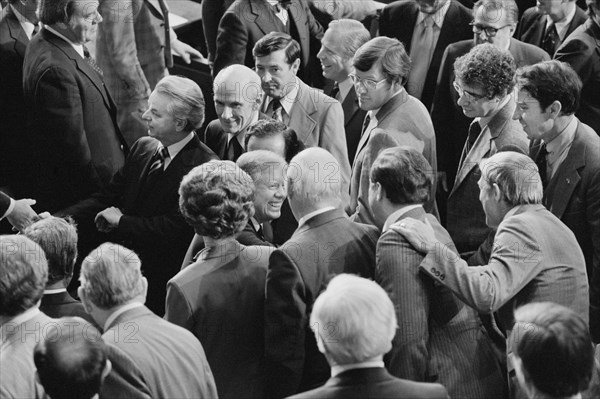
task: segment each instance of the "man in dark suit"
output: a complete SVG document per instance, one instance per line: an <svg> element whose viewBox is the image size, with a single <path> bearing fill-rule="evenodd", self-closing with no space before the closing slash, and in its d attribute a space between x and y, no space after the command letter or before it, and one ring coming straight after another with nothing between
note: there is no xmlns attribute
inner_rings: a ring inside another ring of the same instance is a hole
<svg viewBox="0 0 600 399"><path fill-rule="evenodd" d="M73 1L46 0L41 5L39 15L44 27L32 40L27 48L23 69L23 85L25 102L29 104L27 116L30 124L25 144L27 150L18 154L32 161L27 167L30 178L22 182L24 193L36 198L41 206L52 213L88 196L108 184L113 174L123 165L125 157L125 143L116 123L116 107L104 84L99 69L84 46L95 38L98 23L102 21L97 0Z"/></svg>
<svg viewBox="0 0 600 399"><path fill-rule="evenodd" d="M587 17L584 11L576 5L576 1L572 0L557 2L549 0L540 0L537 6L528 9L524 12L514 37L526 43L535 45L543 49L552 57L560 45L575 29L586 21Z"/></svg>
<svg viewBox="0 0 600 399"><path fill-rule="evenodd" d="M87 242L80 246L80 253L86 253L98 243L109 241L122 243L137 252L143 261L144 273L148 278L150 286L147 301L148 307L161 316L164 312L164 303L166 292L166 282L177 273L194 232L184 220L178 209L178 188L181 180L192 168L217 157L211 150L199 141L194 130L202 125L204 117L204 99L199 86L187 78L168 76L160 81L150 97L149 108L142 117L147 121L149 137L142 138L135 143L122 168L115 174L108 187L89 198L60 212L64 215L71 215L78 223L80 230L80 239L86 238Z"/></svg>
<svg viewBox="0 0 600 399"><path fill-rule="evenodd" d="M17 156L26 126L24 115L27 109L23 98L23 64L26 48L33 34L39 29L36 11L38 4L38 0L29 0L25 1L11 0L9 5L0 13L0 109L2 113L0 120L0 187L9 187L13 188L22 176L24 158Z"/></svg>
<svg viewBox="0 0 600 399"><path fill-rule="evenodd" d="M517 67L533 64L550 58L548 54L536 46L521 42L512 37L518 21L518 9L514 0L479 0L473 8L474 20L473 24L474 38L454 43L448 46L444 54L438 77L437 86L431 112L438 147L445 150L438 152L439 189L438 202L442 216L446 215L443 209L449 192L456 177L462 151L472 119L466 116L458 103L458 94L453 86L454 78L454 63L457 58L466 54L476 45L486 42L490 43L503 50L508 50L513 57Z"/></svg>
<svg viewBox="0 0 600 399"><path fill-rule="evenodd" d="M438 241L448 244L450 251L456 251L448 232L444 230L435 217L425 213L423 206L430 195L430 186L433 180L431 167L420 153L411 148L395 147L383 150L372 165L369 199L377 227L383 231L377 245L375 279L386 291L394 304L398 325L386 363L391 374L397 377L423 382L437 382L445 386L451 397L482 398L494 397L503 390L503 378L500 366L493 354L491 343L484 333L476 313L455 297L449 289L437 284L418 270L424 257L397 232L389 228L392 224L410 217L431 223ZM474 368L473 359L477 359L478 363Z"/></svg>
<svg viewBox="0 0 600 399"><path fill-rule="evenodd" d="M576 73L566 63L551 61L520 69L518 76L518 107L515 114L532 140L530 155L538 164L543 171L544 194L543 203L549 210L572 230L584 254L590 288L590 329L594 342L600 342L600 139L591 128L575 117L582 84Z"/></svg>
<svg viewBox="0 0 600 399"><path fill-rule="evenodd" d="M114 368L103 383L100 398L125 398L144 395L153 398L212 398L217 396L214 379L201 344L192 333L157 316L144 306L148 283L141 270L141 261L133 251L116 244L106 243L98 248L83 261L81 275L81 284L78 293L86 309L102 329L108 357Z"/></svg>
<svg viewBox="0 0 600 399"><path fill-rule="evenodd" d="M338 162L331 154L321 148L309 148L297 155L290 164L295 166L287 169L288 198L292 211L299 223L299 227L290 239L271 255L267 275L265 311L265 324L267 396L273 398L281 398L322 385L329 377L329 368L325 359L318 349L314 336L310 330L309 318L314 300L325 287L331 275L342 273L353 273L372 279L375 259L375 249L378 233L375 227L351 222L344 213L339 196L340 183ZM329 177L314 179L316 175Z"/></svg>
<svg viewBox="0 0 600 399"><path fill-rule="evenodd" d="M391 3L383 9L379 22L379 29L380 35L396 38L404 44L413 64L406 85L407 92L420 100L429 110L432 103L439 69L444 51L449 44L470 38L473 32L469 24L472 19L471 11L455 0L440 0L436 1L418 0L402 0ZM432 29L431 36L427 34L428 29Z"/></svg>
<svg viewBox="0 0 600 399"><path fill-rule="evenodd" d="M221 159L235 162L244 151L245 138L248 127L259 119L259 110L262 99L262 94L260 77L252 70L245 66L236 64L227 67L220 71L215 78L213 86L215 108L218 118L209 123L204 133L203 142Z"/></svg>
<svg viewBox="0 0 600 399"><path fill-rule="evenodd" d="M513 58L509 52L501 50L490 44L482 44L475 47L467 54L457 59L454 65L456 90L459 95L458 104L468 118L475 118L469 127L468 137L464 144L457 175L448 199L447 216L447 228L459 253L474 251L484 242L490 231L487 225L484 211L479 200L479 189L477 182L481 173L479 166L480 161L493 155L508 145L518 148L524 155L528 152L529 141L520 124L512 118L516 105L513 93L516 68Z"/></svg>
<svg viewBox="0 0 600 399"><path fill-rule="evenodd" d="M367 279L347 274L342 274L333 278L323 293L316 299L310 321L320 350L325 356L331 366L331 377L324 386L292 396L293 399L400 398L408 399L435 398L449 398L445 388L439 384L416 382L393 377L384 368L383 355L391 349L391 342L398 326L403 327L403 321L396 318L394 306L387 293L376 283ZM330 331L331 326L345 326Z"/></svg>
<svg viewBox="0 0 600 399"><path fill-rule="evenodd" d="M213 64L215 58L218 29L221 19L230 6L233 4L234 0L217 0L215 1L202 1L201 4L202 24L206 46L208 52L207 57L210 63Z"/></svg>
<svg viewBox="0 0 600 399"><path fill-rule="evenodd" d="M349 163L353 163L362 131L362 125L367 111L360 108L352 80L349 75L352 70L352 59L357 50L365 43L370 40L370 34L363 24L357 21L348 19L340 19L331 22L321 41L321 48L317 55L321 63L324 77L334 82L331 90L327 94L341 103L343 108L345 133Z"/></svg>
<svg viewBox="0 0 600 399"><path fill-rule="evenodd" d="M0 220L6 218L13 227L20 231L26 227L34 220L37 215L35 211L30 207L36 203L36 200L28 199L14 200L4 193L0 191Z"/></svg>
<svg viewBox="0 0 600 399"><path fill-rule="evenodd" d="M320 46L319 42L323 34L323 27L315 20L306 0L236 0L228 9L220 20L217 38L213 75L217 74L222 68L234 64L241 64L250 67L254 66L253 48L260 39L271 32L278 32L287 33L298 42L301 50L299 69L299 76L305 81L312 85L318 76L314 76L314 72L318 66L314 64L314 57Z"/></svg>
<svg viewBox="0 0 600 399"><path fill-rule="evenodd" d="M581 92L580 106L576 115L582 122L588 124L600 136L600 102L597 94L600 90L600 3L596 0L588 0L588 9L589 19L569 36L555 54L555 59L566 62L577 72L583 83L583 88Z"/></svg>

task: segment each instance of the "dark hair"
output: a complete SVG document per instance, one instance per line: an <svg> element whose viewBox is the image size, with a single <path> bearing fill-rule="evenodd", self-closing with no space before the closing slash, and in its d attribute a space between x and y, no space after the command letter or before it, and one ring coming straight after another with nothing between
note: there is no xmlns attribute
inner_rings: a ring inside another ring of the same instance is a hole
<svg viewBox="0 0 600 399"><path fill-rule="evenodd" d="M400 146L386 149L380 152L373 164L371 168L370 177L373 182L380 183L384 190L388 199L395 204L421 204L425 203L429 200L432 181L433 170L423 155L413 148Z"/></svg>
<svg viewBox="0 0 600 399"><path fill-rule="evenodd" d="M574 395L587 389L591 380L594 364L594 350L587 324L582 317L570 309L558 304L549 302L528 304L516 310L515 315L516 323L513 329L512 338L513 351L517 357L521 359L524 368L536 388L542 392L553 397L566 397Z"/></svg>
<svg viewBox="0 0 600 399"><path fill-rule="evenodd" d="M301 48L297 41L295 40L288 34L279 32L270 32L255 43L253 50L253 57L262 57L267 56L276 51L281 50L285 50L286 59L286 63L290 65L296 60L301 58Z"/></svg>
<svg viewBox="0 0 600 399"><path fill-rule="evenodd" d="M493 45L488 43L484 43L473 47L467 54L456 59L454 63L454 67L456 79L461 79L466 85L476 85L485 90L487 98L491 99L497 96L505 96L513 90L515 83L515 79L516 65L513 57L508 51L502 50Z"/></svg>
<svg viewBox="0 0 600 399"><path fill-rule="evenodd" d="M33 353L34 361L41 382L47 394L52 398L69 399L85 399L90 398L99 393L102 383L103 374L107 361L104 343L99 332L91 325L78 318L63 318L54 322L48 334L43 334L43 338L36 346Z"/></svg>
<svg viewBox="0 0 600 399"><path fill-rule="evenodd" d="M409 74L411 66L411 61L406 51L404 46L399 40L386 37L376 37L367 42L358 49L353 60L353 66L360 71L365 72L371 69L377 62L381 63L383 73L389 83L400 82L403 86Z"/></svg>
<svg viewBox="0 0 600 399"><path fill-rule="evenodd" d="M58 23L65 23L70 20L74 13L76 0L40 0L39 8L38 9L40 21L45 24L50 25Z"/></svg>
<svg viewBox="0 0 600 399"><path fill-rule="evenodd" d="M545 110L555 101L559 101L562 107L560 112L566 115L573 115L579 108L579 104L582 87L582 82L580 78L569 64L555 60L542 62L521 68L517 72L517 82L520 89L527 92L540 103L541 108Z"/></svg>
<svg viewBox="0 0 600 399"><path fill-rule="evenodd" d="M293 157L306 148L303 142L299 140L294 129L289 127L283 123L272 119L260 119L248 127L245 139L244 147L247 150L249 139L253 136L259 138L274 137L272 136L283 135L285 146L285 159L288 164Z"/></svg>

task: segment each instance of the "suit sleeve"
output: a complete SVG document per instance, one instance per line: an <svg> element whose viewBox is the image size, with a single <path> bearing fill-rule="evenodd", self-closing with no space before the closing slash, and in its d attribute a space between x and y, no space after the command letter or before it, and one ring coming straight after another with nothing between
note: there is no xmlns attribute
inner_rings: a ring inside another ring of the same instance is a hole
<svg viewBox="0 0 600 399"><path fill-rule="evenodd" d="M592 276L587 276L591 278L590 285L590 330L594 343L600 343L600 170L597 170L590 183L590 189L587 196L586 218L588 222L591 235L591 240L593 248L592 263Z"/></svg>
<svg viewBox="0 0 600 399"><path fill-rule="evenodd" d="M202 21L206 44L207 45L209 61L214 61L216 50L217 33L218 31L219 23L226 10L226 5L224 0L214 1L202 1L201 6Z"/></svg>
<svg viewBox="0 0 600 399"><path fill-rule="evenodd" d="M247 49L248 39L248 34L243 23L240 18L245 18L244 14L239 16L232 12L226 12L223 16L219 24L216 43L216 48L213 71L213 76L217 75L219 71L227 66L234 64L244 64Z"/></svg>
<svg viewBox="0 0 600 399"><path fill-rule="evenodd" d="M175 204L169 213L150 217L146 217L127 215L123 215L120 220L116 231L117 235L120 239L131 241L134 245L147 246L156 243L156 245L164 245L165 241L171 240L175 237L180 237L185 236L190 228L185 221L178 209L177 204Z"/></svg>
<svg viewBox="0 0 600 399"><path fill-rule="evenodd" d="M276 250L270 257L266 280L265 319L265 354L267 386L267 396L271 398L280 398L289 396L296 393L300 384L304 366L305 354L304 349L307 324L307 309L304 284L299 271L291 258L281 250Z"/></svg>
<svg viewBox="0 0 600 399"><path fill-rule="evenodd" d="M554 57L557 60L568 63L575 71L579 76L584 84L589 81L593 73L597 73L594 69L592 64L594 59L591 55L596 49L584 41L583 40L575 39L570 40L566 39L564 45L559 47Z"/></svg>
<svg viewBox="0 0 600 399"><path fill-rule="evenodd" d="M442 58L441 65L438 75L435 93L431 110L431 116L435 131L437 148L442 150L437 152L437 163L438 171L445 172L448 170L448 163L452 161L444 149L453 148L453 143L449 142L453 136L449 130L454 124L452 118L452 97L450 91L450 79L453 69L448 51L445 51ZM451 184L454 182L447 182Z"/></svg>
<svg viewBox="0 0 600 399"><path fill-rule="evenodd" d="M394 305L398 322L398 328L392 343L392 349L387 356L387 367L391 374L397 377L421 382L428 381L427 377L430 373L427 368L429 357L427 346L429 335L428 321L429 317L429 304L426 284L432 282L426 280L425 276L420 274L418 268L423 257L411 247L407 241L401 238L398 233L391 231L381 236L377 246L377 251L375 279L387 292Z"/></svg>
<svg viewBox="0 0 600 399"><path fill-rule="evenodd" d="M126 93L126 98L130 100L140 100L148 97L151 89L137 57L137 51L134 27L135 19L141 10L134 8L133 0L105 0L100 2L100 11L104 17L101 28L102 35L101 39L108 52L106 56L116 72L120 83L120 89ZM118 99L122 93L115 93ZM139 3L144 8L143 1ZM124 15L120 11L125 11Z"/></svg>
<svg viewBox="0 0 600 399"><path fill-rule="evenodd" d="M494 247L489 263L485 266L473 266L469 267L467 263L444 245L437 245L434 251L427 254L420 266L421 270L453 291L465 303L482 313L491 313L497 310L512 298L537 276L543 267L543 255L538 246L534 232L529 230L523 223L507 221L497 231Z"/></svg>
<svg viewBox="0 0 600 399"><path fill-rule="evenodd" d="M180 286L172 281L168 281L167 286L166 307L165 320L180 326L190 331L193 331L193 313L190 304L185 295L182 291Z"/></svg>

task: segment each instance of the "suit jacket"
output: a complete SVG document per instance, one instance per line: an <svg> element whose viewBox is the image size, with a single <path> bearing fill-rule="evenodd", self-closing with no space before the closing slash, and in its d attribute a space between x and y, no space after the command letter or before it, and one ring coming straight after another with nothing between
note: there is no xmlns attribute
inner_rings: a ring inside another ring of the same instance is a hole
<svg viewBox="0 0 600 399"><path fill-rule="evenodd" d="M600 135L600 102L597 95L600 90L600 27L589 18L584 24L580 26L564 41L555 54L555 59L569 63L574 70L578 73L583 83L579 110L576 112L576 116L584 123L588 125L594 129L596 133Z"/></svg>
<svg viewBox="0 0 600 399"><path fill-rule="evenodd" d="M454 0L450 0L450 6L445 16L429 67L420 99L427 109L431 109L438 74L444 51L449 44L474 37L470 24L473 17L471 10ZM408 53L410 54L413 35L415 26L419 13L418 3L414 0L400 0L389 4L383 10L379 22L380 35L396 38L404 44Z"/></svg>
<svg viewBox="0 0 600 399"><path fill-rule="evenodd" d="M158 314L163 315L167 281L179 271L180 266L193 234L193 230L185 221L180 213L178 205L178 190L181 179L194 167L216 158L214 154L195 136L171 162L166 170L156 178L156 184L149 186L146 177L159 143L156 139L149 137L142 138L135 143L123 167L115 175L106 189L79 203L60 212L65 215L72 215L77 222L82 235L96 235L91 250L100 242L109 241L120 243L136 252L142 260L143 271L149 282L147 305ZM123 213L117 229L108 235L97 233L93 219L97 213L110 206L118 207Z"/></svg>
<svg viewBox="0 0 600 399"><path fill-rule="evenodd" d="M42 385L37 382L35 376L36 367L33 358L33 352L36 345L44 334L44 331L50 330L50 324L55 321L41 312L32 318L20 324L16 325L9 322L2 326L2 332L0 352L0 398L47 398Z"/></svg>
<svg viewBox="0 0 600 399"><path fill-rule="evenodd" d="M198 261L183 270L169 281L167 292L167 306L166 319L191 331L200 341L205 348L208 361L212 369L220 398L264 397L264 332L263 323L265 282L269 257L274 249L262 246L243 246L235 240L220 247L204 249Z"/></svg>
<svg viewBox="0 0 600 399"><path fill-rule="evenodd" d="M27 152L19 155L32 160L29 170L31 179L27 181L26 193L37 199L39 208L53 212L87 197L108 183L111 177L124 164L126 144L116 123L116 107L101 78L70 44L44 28L32 40L27 48L23 69L24 98L28 105L28 118L31 123L27 143L30 147Z"/></svg>
<svg viewBox="0 0 600 399"><path fill-rule="evenodd" d="M29 39L13 11L12 6L8 6L0 12L0 107L2 111L0 115L0 187L7 186L13 187L22 176L24 159L18 155L26 124L25 126L23 115L27 112L23 97L23 63L26 47L29 43Z"/></svg>
<svg viewBox="0 0 600 399"><path fill-rule="evenodd" d="M325 385L313 390L294 395L289 399L360 399L364 398L429 399L437 398L442 399L449 398L445 388L438 384L423 383L400 379L392 376L383 368L363 368L359 369L352 369L341 373L329 379Z"/></svg>
<svg viewBox="0 0 600 399"><path fill-rule="evenodd" d="M252 50L257 41L267 34L274 31L281 32L280 21L273 11L264 0L236 0L227 10L220 20L217 36L213 73L215 77L222 68L234 64L241 64L253 68L255 64ZM311 81L305 73L310 69L308 65L315 62L314 57L320 46L320 40L323 35L323 29L315 19L309 8L306 0L290 0L289 15L290 34L298 41L302 52L299 76L307 81ZM313 60L309 59L312 53Z"/></svg>
<svg viewBox="0 0 600 399"><path fill-rule="evenodd" d="M403 90L384 104L376 114L377 124L376 128L364 134L360 140L353 166L350 190L350 206L347 213L354 216L354 220L361 223L376 224L368 203L368 195L371 165L381 151L388 148L398 146L408 146L420 150L435 171L437 167L436 158L436 146L435 135L429 114L421 102ZM432 184L432 191L431 200L426 205L426 211L435 213L435 184ZM431 178L435 181L435 175Z"/></svg>
<svg viewBox="0 0 600 399"><path fill-rule="evenodd" d="M573 310L587 322L589 309L589 299L585 260L574 235L569 228L541 204L517 205L506 215L498 227L490 260L488 265L473 267L441 246L426 255L419 268L440 283L450 288L465 303L482 313L498 312L499 327L507 336L514 323L513 310L527 303L547 301L558 303Z"/></svg>
<svg viewBox="0 0 600 399"><path fill-rule="evenodd" d="M441 383L446 388L451 397L474 398L494 397L503 388L503 374L496 360L490 343L485 335L476 313L457 299L448 288L436 283L425 274L419 272L419 266L424 257L401 235L390 228L382 233L377 245L377 264L374 278L388 293L395 306L399 326L392 344L392 349L386 356L387 367L392 375L414 381ZM426 214L423 208L419 207L408 211L394 220L387 220L393 223L409 217L422 221L429 220L439 241L448 245L448 250L456 251L449 234L432 215ZM475 358L479 364L472 364ZM397 266L400 261L403 267Z"/></svg>
<svg viewBox="0 0 600 399"><path fill-rule="evenodd" d="M455 179L464 143L467 137L468 129L472 119L465 116L461 107L457 104L458 95L453 87L453 82L455 78L453 64L457 58L466 54L474 47L473 39L453 43L448 46L444 54L438 77L437 86L431 111L432 119L435 131L438 148L445 149L438 152L438 169L447 174L447 181L449 190ZM509 52L513 55L517 67L521 67L550 59L549 55L541 49L533 45L510 38Z"/></svg>
<svg viewBox="0 0 600 399"><path fill-rule="evenodd" d="M201 139L201 141L205 144L222 160L227 160L228 134L223 129L219 119L217 118L208 124ZM269 117L261 113L260 113L258 119L270 119ZM244 148L244 143L241 143L242 148ZM233 162L238 161L235 158Z"/></svg>
<svg viewBox="0 0 600 399"><path fill-rule="evenodd" d="M233 4L234 0L218 0L216 1L205 1L201 3L202 22L207 51L208 51L208 58L210 62L214 62L218 29L219 24L222 17L228 8Z"/></svg>
<svg viewBox="0 0 600 399"><path fill-rule="evenodd" d="M129 398L133 394L156 398L217 398L217 392L214 379L201 344L189 331L166 321L152 313L148 308L143 306L128 310L121 314L107 327L102 336L106 344L107 355L113 364L113 370L107 377L102 386L100 394L100 398Z"/></svg>
<svg viewBox="0 0 600 399"><path fill-rule="evenodd" d="M600 139L589 126L579 122L573 143L566 158L556 171L544 191L544 205L555 215L572 230L583 252L587 268L587 273L590 284L590 329L595 342L600 342ZM532 142L531 155L533 159L537 159L540 147L540 141Z"/></svg>
<svg viewBox="0 0 600 399"><path fill-rule="evenodd" d="M362 132L363 123L366 115L366 111L360 108L354 87L353 85L341 104L344 115L344 124L349 164L352 165L355 158L358 145Z"/></svg>
<svg viewBox="0 0 600 399"><path fill-rule="evenodd" d="M526 10L520 20L514 37L519 40L540 47L542 46L542 42L547 28L547 16L538 12L537 7L534 6ZM579 26L583 24L587 19L587 13L577 6L576 7L575 15L569 24L565 35L565 39ZM557 43L557 48L560 43ZM552 56L555 54L549 54Z"/></svg>
<svg viewBox="0 0 600 399"><path fill-rule="evenodd" d="M267 397L279 398L317 387L325 382L329 375L329 367L324 357L319 351L309 321L314 301L333 276L340 273L351 273L372 279L375 260L375 249L378 233L375 227L351 222L341 210L336 209L319 214L311 218L303 225L299 227L291 238L271 255L267 274L265 312L265 338L266 376L268 376Z"/></svg>
<svg viewBox="0 0 600 399"><path fill-rule="evenodd" d="M79 317L94 325L96 325L94 320L85 310L82 303L74 299L67 291L51 294L44 294L41 301L40 310L52 318L71 317Z"/></svg>
<svg viewBox="0 0 600 399"><path fill-rule="evenodd" d="M460 167L448 199L447 222L448 231L460 253L476 250L485 240L490 230L486 223L486 216L480 201L478 181L481 176L479 165L480 161L493 155L507 145L518 146L524 154L528 154L529 141L520 123L512 119L516 106L512 97L507 104L490 120L485 131L478 138L470 152L466 156L463 163Z"/></svg>

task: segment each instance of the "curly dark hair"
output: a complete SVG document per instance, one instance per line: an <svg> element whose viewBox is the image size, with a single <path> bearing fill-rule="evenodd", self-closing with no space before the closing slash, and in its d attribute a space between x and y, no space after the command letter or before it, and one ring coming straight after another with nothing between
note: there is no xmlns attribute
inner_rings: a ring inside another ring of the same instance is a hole
<svg viewBox="0 0 600 399"><path fill-rule="evenodd" d="M513 57L508 51L502 50L489 43L485 43L476 46L464 56L458 58L454 63L454 67L456 79L460 79L465 84L479 86L485 90L487 98L491 99L498 96L504 96L512 91L515 85L516 64Z"/></svg>
<svg viewBox="0 0 600 399"><path fill-rule="evenodd" d="M185 219L195 230L197 234L215 239L219 239L233 236L242 231L246 225L248 219L254 215L253 195L254 184L250 176L231 161L211 161L193 169L183 178L179 190L179 204L180 210Z"/></svg>

